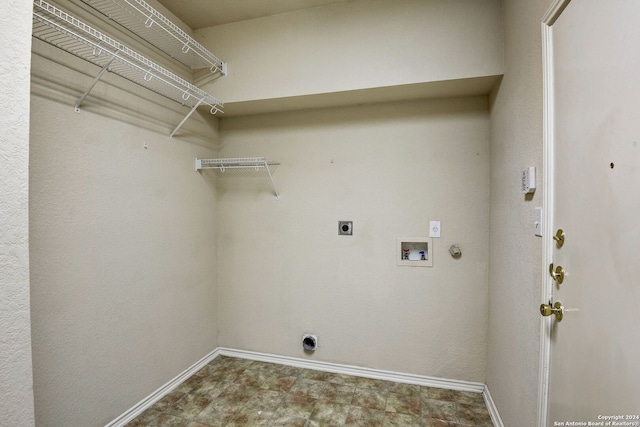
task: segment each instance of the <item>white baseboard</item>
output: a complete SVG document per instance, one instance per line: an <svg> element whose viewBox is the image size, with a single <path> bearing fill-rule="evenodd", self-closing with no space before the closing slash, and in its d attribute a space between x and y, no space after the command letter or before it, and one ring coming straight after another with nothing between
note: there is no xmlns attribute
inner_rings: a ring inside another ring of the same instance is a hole
<svg viewBox="0 0 640 427"><path fill-rule="evenodd" d="M482 383L440 378L375 369L341 364L303 359L236 349L222 348L217 348L138 403L109 423L104 427L122 427L135 418L194 374L211 361L220 355L258 361L269 362L284 365L348 375L384 380L416 385L479 393L483 394L492 419L496 427L504 427L486 385Z"/></svg>
<svg viewBox="0 0 640 427"><path fill-rule="evenodd" d="M483 394L485 402L493 423L495 427L504 427L504 425L499 414L495 403L492 398L487 386L485 384Z"/></svg>
<svg viewBox="0 0 640 427"><path fill-rule="evenodd" d="M169 393L219 355L218 348L201 359L165 384L106 425L104 427L122 427L134 419L143 412L150 407L156 402Z"/></svg>
<svg viewBox="0 0 640 427"><path fill-rule="evenodd" d="M464 391L482 393L484 389L484 384L480 383L447 379L375 369L311 360L276 355L242 350L238 350L226 348L218 348L219 354L232 357L275 363L290 366L368 378L392 381L402 383Z"/></svg>

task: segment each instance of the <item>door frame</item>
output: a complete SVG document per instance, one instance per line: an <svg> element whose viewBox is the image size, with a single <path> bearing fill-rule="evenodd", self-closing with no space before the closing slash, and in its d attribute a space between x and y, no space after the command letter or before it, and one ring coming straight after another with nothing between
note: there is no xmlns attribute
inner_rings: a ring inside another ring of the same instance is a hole
<svg viewBox="0 0 640 427"><path fill-rule="evenodd" d="M551 237L553 233L554 191L554 149L555 145L554 134L555 127L554 116L554 82L553 35L552 26L567 6L571 0L554 0L542 19L541 27L542 33L543 99L543 204L544 208L542 230L543 239L542 246L542 262L541 269L542 273L541 298L541 303L548 303L553 295L553 282L548 272L548 266L552 262L553 252L553 241ZM551 351L550 333L552 321L550 317L540 317L540 346L538 404L538 427L547 427L550 365Z"/></svg>

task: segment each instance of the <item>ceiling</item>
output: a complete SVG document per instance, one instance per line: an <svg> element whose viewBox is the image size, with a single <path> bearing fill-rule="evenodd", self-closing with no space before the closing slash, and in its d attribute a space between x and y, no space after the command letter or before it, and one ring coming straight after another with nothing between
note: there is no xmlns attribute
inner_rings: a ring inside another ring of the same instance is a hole
<svg viewBox="0 0 640 427"><path fill-rule="evenodd" d="M161 4L194 30L228 23L252 19L336 3L343 3L355 0L157 0Z"/></svg>

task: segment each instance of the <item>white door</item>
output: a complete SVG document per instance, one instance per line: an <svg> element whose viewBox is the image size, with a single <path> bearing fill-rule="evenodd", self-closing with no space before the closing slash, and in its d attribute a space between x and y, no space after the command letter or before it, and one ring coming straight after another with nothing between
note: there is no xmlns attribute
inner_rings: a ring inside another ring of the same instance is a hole
<svg viewBox="0 0 640 427"><path fill-rule="evenodd" d="M582 425L640 425L640 0L571 0L557 3L556 14L546 31L546 118L547 122L546 163L549 187L545 260L564 271L564 279L560 285L547 268L547 297L563 305L563 319L559 322L553 314L546 318L545 338L550 339L546 426ZM559 228L565 233L561 248L551 238Z"/></svg>

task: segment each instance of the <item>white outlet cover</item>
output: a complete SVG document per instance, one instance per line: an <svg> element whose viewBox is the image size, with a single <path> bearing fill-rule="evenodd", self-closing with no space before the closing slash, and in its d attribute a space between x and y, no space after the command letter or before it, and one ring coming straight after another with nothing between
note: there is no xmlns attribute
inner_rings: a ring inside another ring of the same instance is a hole
<svg viewBox="0 0 640 427"><path fill-rule="evenodd" d="M429 224L429 237L434 238L438 238L440 237L441 229L441 222L439 221L430 221Z"/></svg>

